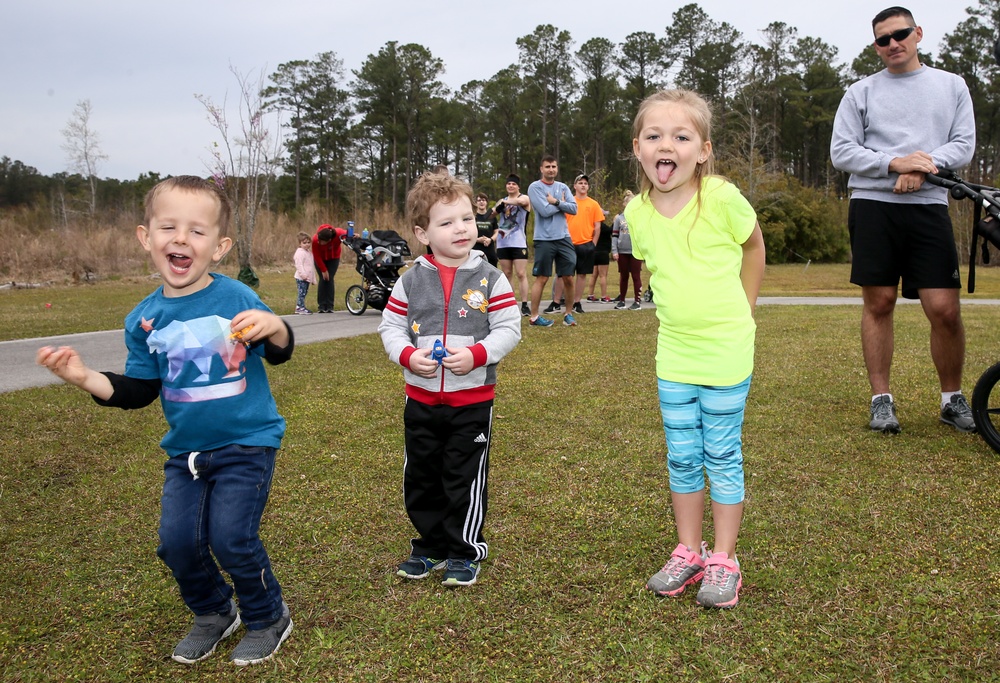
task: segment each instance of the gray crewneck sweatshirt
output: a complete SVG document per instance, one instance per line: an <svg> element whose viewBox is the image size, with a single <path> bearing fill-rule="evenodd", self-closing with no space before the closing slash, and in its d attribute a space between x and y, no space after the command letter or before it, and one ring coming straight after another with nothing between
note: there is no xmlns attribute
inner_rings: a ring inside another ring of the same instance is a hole
<svg viewBox="0 0 1000 683"><path fill-rule="evenodd" d="M899 174L888 172L890 160L919 151L929 153L938 169L958 170L971 162L975 145L975 123L971 98L965 81L955 74L925 66L913 71L896 75L884 70L851 85L842 99L835 118L831 143L831 161L836 169L850 173L849 186L852 198L910 204L948 204L947 189L925 183L918 192L895 195L892 191Z"/></svg>

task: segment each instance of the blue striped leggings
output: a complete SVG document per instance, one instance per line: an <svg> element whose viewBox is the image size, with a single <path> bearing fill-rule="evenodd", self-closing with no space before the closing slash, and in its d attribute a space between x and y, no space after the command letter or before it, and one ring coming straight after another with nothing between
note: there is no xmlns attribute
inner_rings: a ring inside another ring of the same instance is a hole
<svg viewBox="0 0 1000 683"><path fill-rule="evenodd" d="M667 460L671 491L682 494L695 493L704 489L706 472L711 486L710 493L712 501L724 504L737 504L743 501L745 493L741 436L745 405L751 381L749 377L741 383L730 386L707 386L679 383L658 379L658 392L668 451Z"/></svg>

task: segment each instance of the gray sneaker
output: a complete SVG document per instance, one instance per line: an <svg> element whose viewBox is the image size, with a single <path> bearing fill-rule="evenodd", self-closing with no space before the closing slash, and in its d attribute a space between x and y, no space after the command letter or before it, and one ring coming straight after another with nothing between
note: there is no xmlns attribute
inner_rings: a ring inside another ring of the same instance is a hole
<svg viewBox="0 0 1000 683"><path fill-rule="evenodd" d="M688 586L701 580L704 573L707 554L707 544L703 541L701 545L701 554L691 551L681 543L677 545L664 567L650 578L646 585L646 589L661 596L675 597L681 595Z"/></svg>
<svg viewBox="0 0 1000 683"><path fill-rule="evenodd" d="M287 604L282 602L282 615L277 621L264 629L248 631L232 653L231 660L236 666L244 666L259 663L270 659L278 650L280 646L288 637L292 631L293 625Z"/></svg>
<svg viewBox="0 0 1000 683"><path fill-rule="evenodd" d="M902 430L896 415L896 411L894 403L891 399L886 396L880 396L872 402L870 410L870 428L875 431L880 431L884 433L898 433ZM942 411L942 420L944 419L944 415Z"/></svg>
<svg viewBox="0 0 1000 683"><path fill-rule="evenodd" d="M739 565L724 552L712 554L707 560L701 585L696 598L696 603L705 608L728 609L737 606L739 599L739 591L742 585L742 577Z"/></svg>
<svg viewBox="0 0 1000 683"><path fill-rule="evenodd" d="M614 308L617 310L623 310L627 307L624 301L619 301L615 304Z"/></svg>
<svg viewBox="0 0 1000 683"><path fill-rule="evenodd" d="M637 300L630 305L628 310L641 310L641 305Z"/></svg>
<svg viewBox="0 0 1000 683"><path fill-rule="evenodd" d="M960 394L956 394L951 397L950 402L941 409L940 417L940 421L950 425L963 432L975 432L977 428L972 413L971 409L964 395Z"/></svg>
<svg viewBox="0 0 1000 683"><path fill-rule="evenodd" d="M214 652L219 642L231 635L241 625L240 617L235 603L231 599L228 613L222 614L212 614L200 616L195 616L193 626L188 634L175 648L171 658L179 663L192 664L208 657Z"/></svg>

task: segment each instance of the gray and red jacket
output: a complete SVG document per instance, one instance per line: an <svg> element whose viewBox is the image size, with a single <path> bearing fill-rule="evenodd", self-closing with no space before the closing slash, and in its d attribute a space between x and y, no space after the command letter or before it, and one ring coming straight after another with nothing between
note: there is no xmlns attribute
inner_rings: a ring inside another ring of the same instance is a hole
<svg viewBox="0 0 1000 683"><path fill-rule="evenodd" d="M440 274L435 264L421 255L396 283L383 312L383 318L378 330L389 358L403 366L407 396L423 403L461 406L492 400L494 396L497 363L518 344L521 336L521 317L516 298L508 281L502 272L487 263L480 252L472 251L468 260L456 270L447 308ZM458 376L441 367L434 378L420 377L409 370L410 355L418 348L432 348L436 340L441 340L445 347L469 347L473 354L474 368L468 375Z"/></svg>

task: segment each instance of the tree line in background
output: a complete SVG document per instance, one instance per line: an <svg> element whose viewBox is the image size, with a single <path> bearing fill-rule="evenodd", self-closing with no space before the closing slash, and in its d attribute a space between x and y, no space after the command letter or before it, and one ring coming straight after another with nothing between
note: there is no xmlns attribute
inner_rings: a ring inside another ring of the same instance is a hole
<svg viewBox="0 0 1000 683"><path fill-rule="evenodd" d="M870 46L848 64L838 62L837 49L820 38L799 35L794 27L775 21L760 31L760 42L751 42L726 21L716 21L695 3L676 10L662 34L638 30L617 44L599 36L577 44L571 34L547 23L516 39L519 60L487 79L469 81L454 92L442 83L446 65L423 45L388 42L348 75L334 51L282 64L246 94L260 114L281 112L284 152L262 171L267 188L259 196L269 210L294 213L307 201L324 202L334 214L361 219L380 206L401 207L409 184L432 165L443 164L492 196L500 196L507 173L518 172L526 183L535 178L541 156L548 152L558 156L564 179L581 172L590 175L594 196L614 213L620 210L621 190L637 186L631 151L631 122L640 101L662 87L692 88L712 101L716 117L714 144L719 170L738 184L759 213L771 263L793 260L838 261L848 256L844 203L847 179L830 166L829 145L834 115L848 84L883 68ZM966 10L967 18L944 37L936 57L921 52L922 62L963 75L971 90L977 119L978 152L966 176L976 182L994 183L1000 161L1000 72L991 55L1000 24L1000 0L983 0ZM133 181L95 180L95 173L75 173L44 177L19 161L0 159L0 207L29 203L41 197L88 196L93 205L135 204L160 177L152 172ZM867 20L858 18L858 32L870 31ZM211 101L198 97L212 115ZM248 78L234 71L245 87Z"/></svg>

